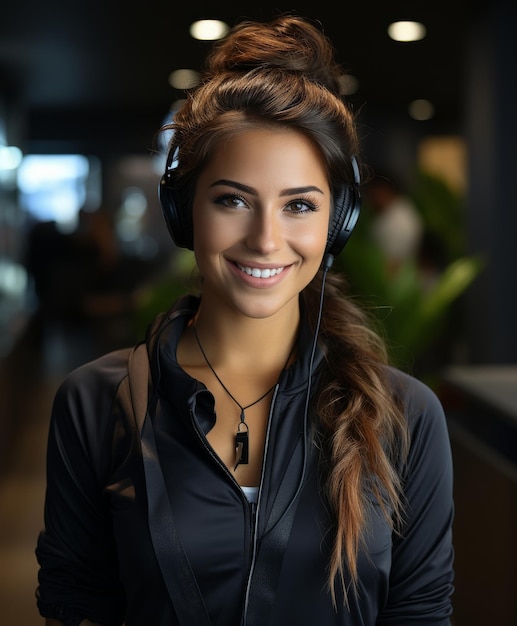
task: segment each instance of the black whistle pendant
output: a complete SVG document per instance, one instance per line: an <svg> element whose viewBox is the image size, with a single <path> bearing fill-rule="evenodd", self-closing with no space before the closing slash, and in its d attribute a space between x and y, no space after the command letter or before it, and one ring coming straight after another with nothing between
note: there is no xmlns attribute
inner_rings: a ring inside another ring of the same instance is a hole
<svg viewBox="0 0 517 626"><path fill-rule="evenodd" d="M247 426L244 431L238 430L235 437L235 442L236 460L234 470L235 471L240 464L249 464L249 439Z"/></svg>

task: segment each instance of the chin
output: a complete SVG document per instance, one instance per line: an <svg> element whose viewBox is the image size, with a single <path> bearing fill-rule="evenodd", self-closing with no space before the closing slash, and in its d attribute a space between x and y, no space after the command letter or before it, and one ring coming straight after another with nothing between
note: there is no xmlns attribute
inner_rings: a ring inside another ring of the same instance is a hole
<svg viewBox="0 0 517 626"><path fill-rule="evenodd" d="M290 300L281 302L272 302L265 298L249 298L244 302L235 303L234 308L242 315L249 318L258 320L263 319L267 319L275 317L280 317L285 314L293 316L294 310L298 310L299 303L298 294Z"/></svg>

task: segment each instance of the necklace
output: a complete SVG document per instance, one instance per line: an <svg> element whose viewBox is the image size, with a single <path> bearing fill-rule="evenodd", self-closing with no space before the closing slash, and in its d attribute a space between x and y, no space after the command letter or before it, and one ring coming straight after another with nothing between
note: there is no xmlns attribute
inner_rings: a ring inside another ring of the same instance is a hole
<svg viewBox="0 0 517 626"><path fill-rule="evenodd" d="M249 427L245 420L245 411L251 407L257 404L274 390L276 383L257 399L251 403L245 406L241 405L224 384L209 361L199 338L195 325L191 327L202 355L207 365L223 389L226 393L240 409L240 420L235 437L235 459L234 472L240 464L249 464ZM292 351L288 358L288 362L291 356Z"/></svg>

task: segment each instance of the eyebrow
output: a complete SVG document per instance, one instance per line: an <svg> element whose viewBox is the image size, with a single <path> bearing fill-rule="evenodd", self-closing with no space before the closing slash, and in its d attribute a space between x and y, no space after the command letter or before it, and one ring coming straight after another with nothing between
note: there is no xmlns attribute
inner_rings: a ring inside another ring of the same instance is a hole
<svg viewBox="0 0 517 626"><path fill-rule="evenodd" d="M251 187L238 182L226 179L219 179L210 184L210 187L221 185L233 187L251 195L257 195L257 191ZM314 185L305 186L283 189L280 193L280 197L306 193L312 191L320 193L324 195L324 192L318 187Z"/></svg>

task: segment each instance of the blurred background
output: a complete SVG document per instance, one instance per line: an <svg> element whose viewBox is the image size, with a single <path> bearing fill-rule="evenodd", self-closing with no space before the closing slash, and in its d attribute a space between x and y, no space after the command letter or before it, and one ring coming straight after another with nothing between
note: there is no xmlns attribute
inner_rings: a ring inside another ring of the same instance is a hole
<svg viewBox="0 0 517 626"><path fill-rule="evenodd" d="M516 264L517 205L514 192L517 94L517 3L507 0L408 2L371 3L299 2L191 2L83 0L3 1L0 23L0 600L2 625L41 625L33 597L38 573L33 549L42 524L48 420L56 387L69 370L111 349L129 345L141 337L154 314L168 307L189 282L194 262L190 253L176 249L167 235L157 198L157 185L164 167L167 136L159 132L196 78L212 39L241 19L266 19L292 11L320 22L350 75L342 90L356 114L367 173L362 190L364 207L358 227L336 267L349 278L351 293L367 307L386 338L393 363L425 380L439 394L447 413L455 465L456 588L454 626L517 625L514 564L517 558L517 311ZM200 19L223 20L223 29L204 36L191 27Z"/></svg>

